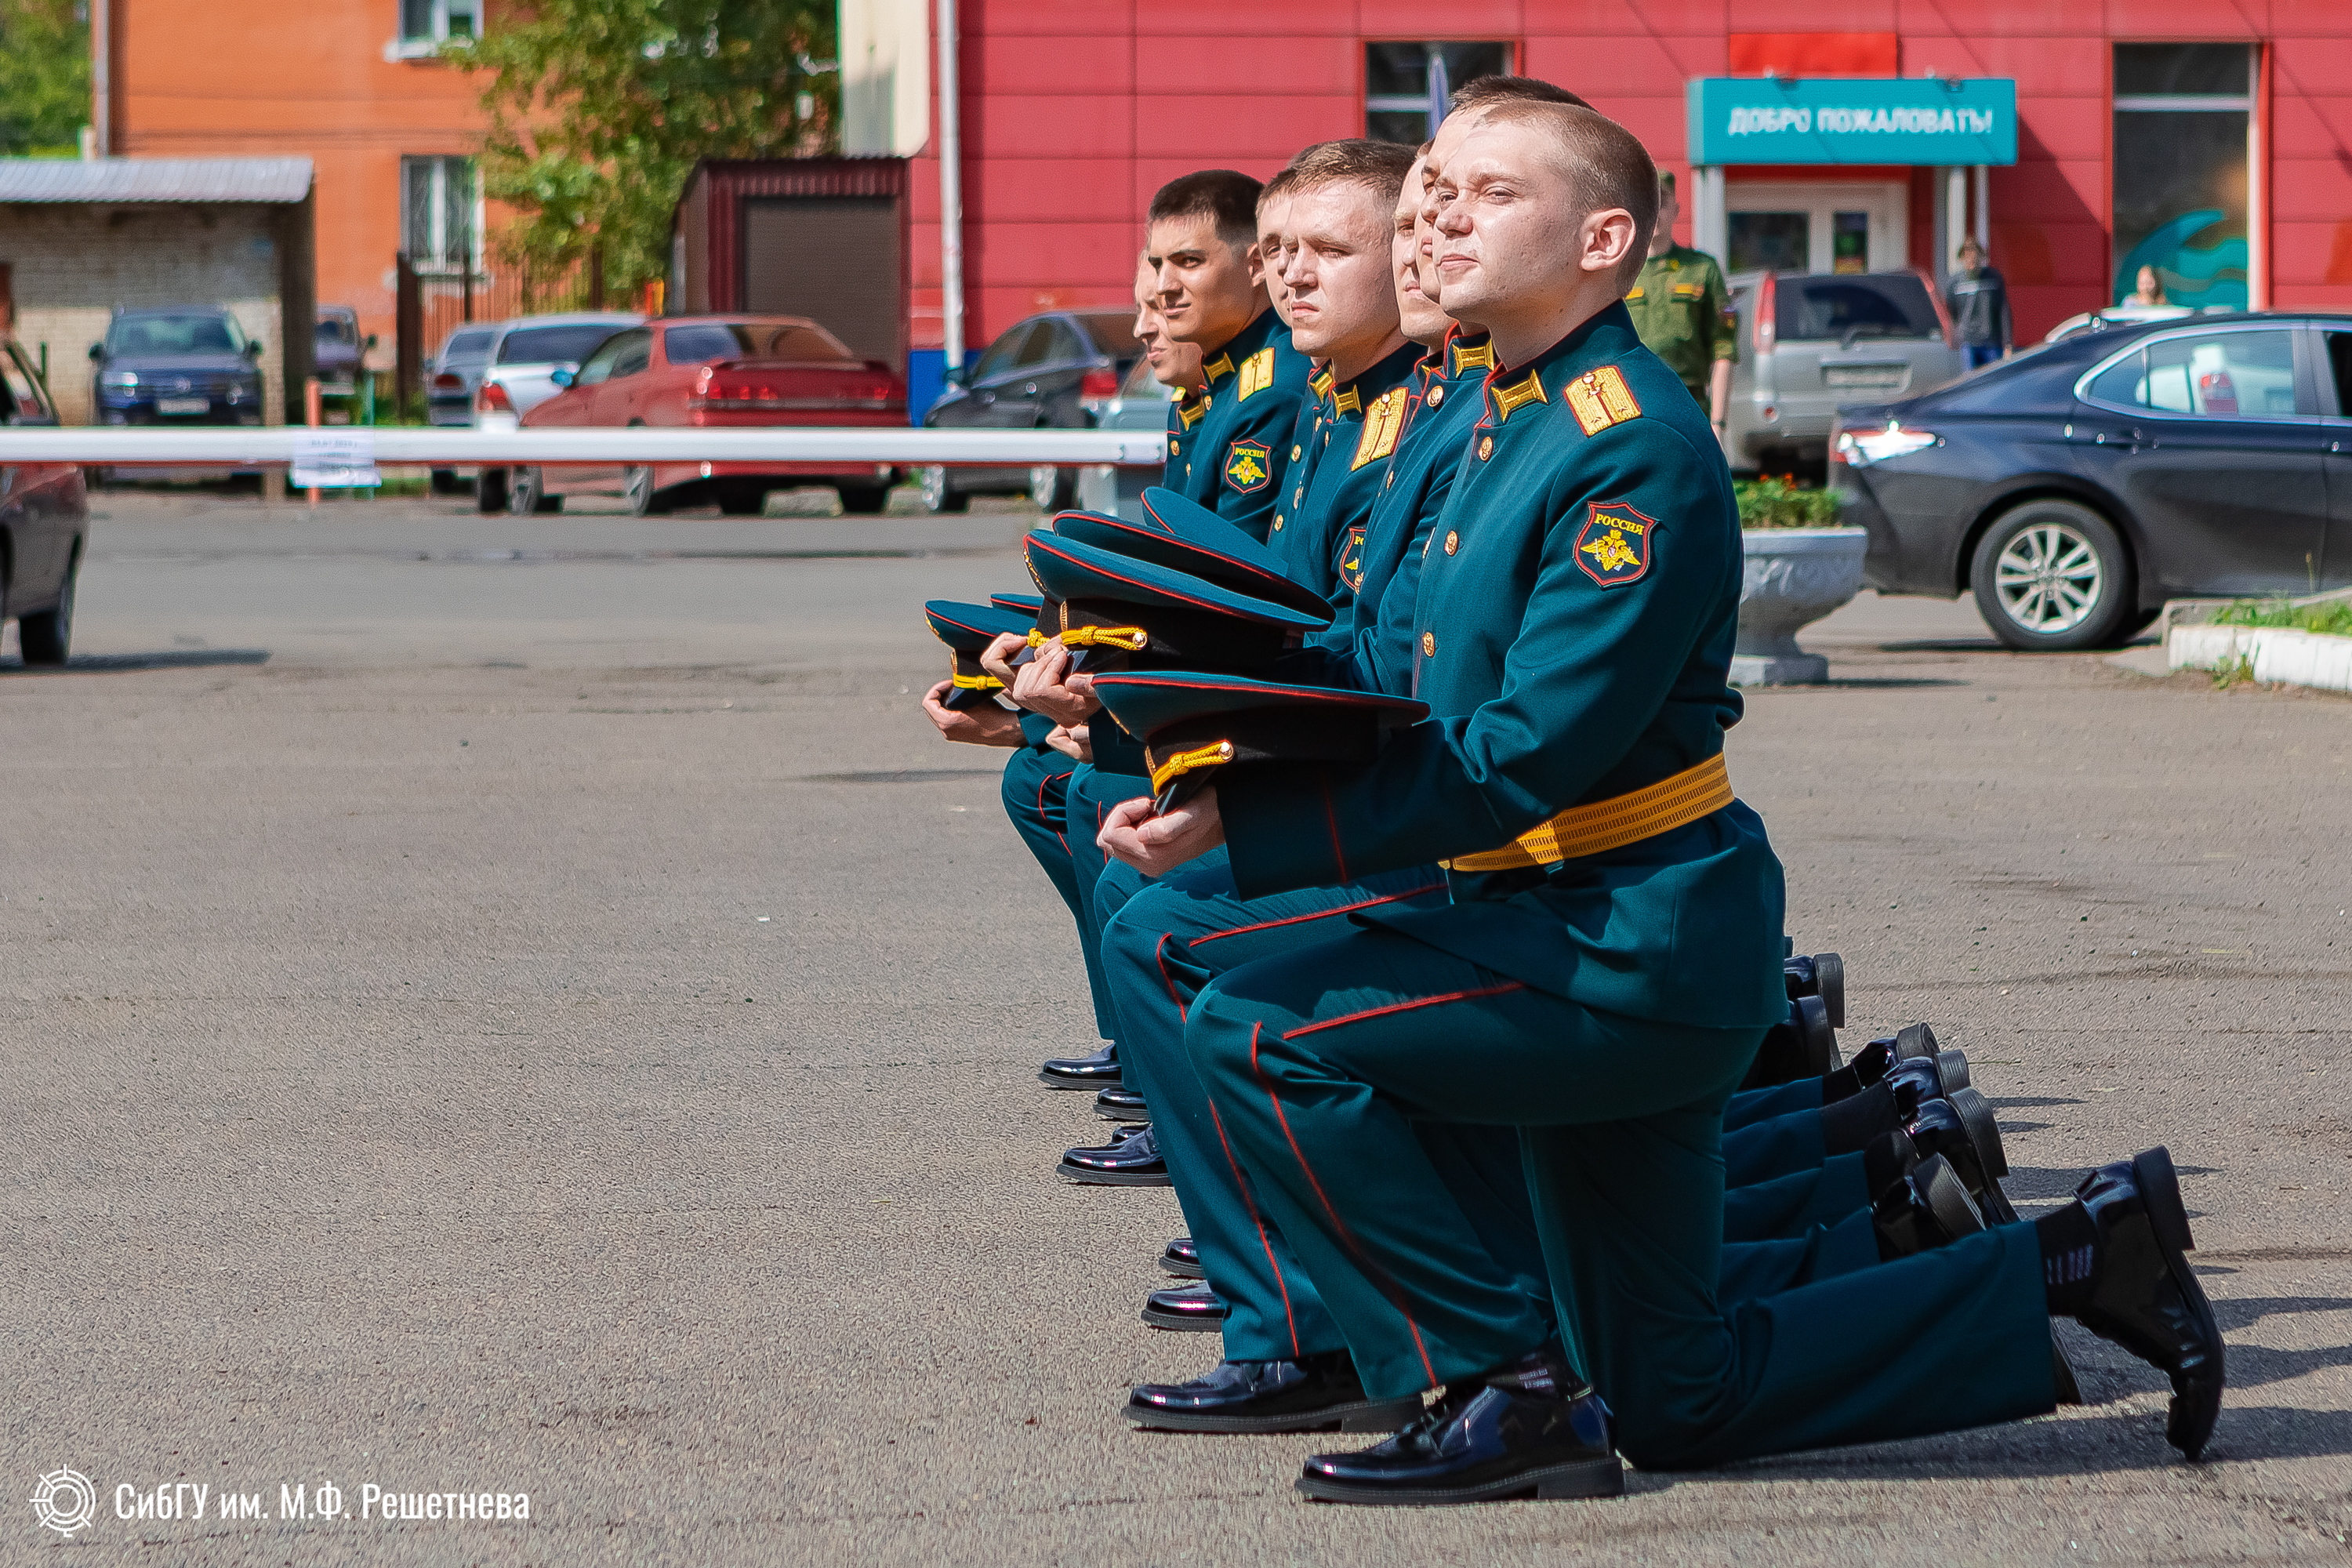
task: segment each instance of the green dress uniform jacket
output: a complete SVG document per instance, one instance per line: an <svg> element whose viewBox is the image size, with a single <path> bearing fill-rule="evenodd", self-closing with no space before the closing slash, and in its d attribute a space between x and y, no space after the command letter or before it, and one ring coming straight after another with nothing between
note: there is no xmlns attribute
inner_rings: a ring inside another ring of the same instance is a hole
<svg viewBox="0 0 2352 1568"><path fill-rule="evenodd" d="M1349 382L1337 383L1327 367L1309 381L1311 419L1305 420L1290 450L1286 494L1277 499L1267 542L1281 559L1286 574L1326 598L1336 611L1332 627L1309 638L1336 645L1346 642L1352 624L1351 608L1363 584L1363 552L1373 508L1406 422L1412 392L1407 384L1423 351L1408 342Z"/></svg>
<svg viewBox="0 0 2352 1568"><path fill-rule="evenodd" d="M1444 508L1482 407L1483 380L1494 361L1485 335L1465 336L1457 331L1414 367L1403 426L1367 522L1350 615L1284 664L1277 675L1282 679L1402 695L1410 694L1418 578L1434 521Z"/></svg>
<svg viewBox="0 0 2352 1568"><path fill-rule="evenodd" d="M1743 566L1730 479L1706 423L1663 363L1637 342L1625 308L1612 304L1528 366L1489 374L1484 412L1423 565L1415 612L1413 691L1433 711L1360 767L1267 766L1219 790L1235 879L1244 896L1349 881L1370 873L1496 849L1563 809L1642 789L1715 756L1743 708L1727 679ZM1365 917L1556 994L1621 1016L1717 1028L1766 1027L1784 1017L1781 869L1753 812L1738 804L1643 842L1543 869L1454 877L1452 908Z"/></svg>
<svg viewBox="0 0 2352 1568"><path fill-rule="evenodd" d="M1288 456L1310 369L1307 361L1293 347L1290 333L1269 305L1223 347L1204 355L1205 395L1181 398L1170 405L1165 485L1265 541L1277 498L1282 495Z"/></svg>
<svg viewBox="0 0 2352 1568"><path fill-rule="evenodd" d="M1713 257L1685 247L1675 246L1647 261L1624 300L1641 342L1657 355L1703 405L1707 402L1712 366L1717 361L1738 362L1738 321L1724 278Z"/></svg>

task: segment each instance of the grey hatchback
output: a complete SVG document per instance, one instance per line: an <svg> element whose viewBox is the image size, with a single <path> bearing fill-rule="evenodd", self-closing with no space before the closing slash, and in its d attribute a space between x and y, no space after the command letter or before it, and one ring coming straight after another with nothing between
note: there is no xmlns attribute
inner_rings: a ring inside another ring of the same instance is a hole
<svg viewBox="0 0 2352 1568"><path fill-rule="evenodd" d="M1789 472L1819 468L1826 462L1833 418L1840 403L1883 400L1927 392L1958 378L1966 365L1938 299L1921 274L1904 271L1853 274L1745 273L1730 279L1743 334L1727 416L1726 443L1732 468L1744 471Z"/></svg>

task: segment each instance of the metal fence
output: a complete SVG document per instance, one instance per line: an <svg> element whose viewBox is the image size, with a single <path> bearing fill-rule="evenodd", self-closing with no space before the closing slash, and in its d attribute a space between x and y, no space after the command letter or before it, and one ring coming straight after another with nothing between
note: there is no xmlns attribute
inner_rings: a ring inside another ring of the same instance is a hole
<svg viewBox="0 0 2352 1568"><path fill-rule="evenodd" d="M396 258L396 304L395 385L401 408L423 394L422 367L458 327L471 321L496 321L521 315L627 307L638 301L608 297L599 254L553 271L519 264L466 269L415 266L404 253Z"/></svg>

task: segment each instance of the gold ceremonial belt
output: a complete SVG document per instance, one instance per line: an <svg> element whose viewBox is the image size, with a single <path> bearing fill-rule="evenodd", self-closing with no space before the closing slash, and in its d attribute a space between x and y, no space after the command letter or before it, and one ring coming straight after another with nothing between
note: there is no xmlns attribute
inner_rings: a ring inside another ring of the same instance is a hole
<svg viewBox="0 0 2352 1568"><path fill-rule="evenodd" d="M998 690L1003 689L1003 682L994 677L986 675L967 675L961 673L951 673L953 686L959 689L977 690Z"/></svg>
<svg viewBox="0 0 2352 1568"><path fill-rule="evenodd" d="M1735 798L1723 753L1639 790L1562 811L1500 848L1439 862L1449 872L1483 873L1552 865L1631 845L1696 821L1731 804Z"/></svg>
<svg viewBox="0 0 2352 1568"><path fill-rule="evenodd" d="M1048 640L1058 640L1065 647L1078 648L1096 647L1116 647L1130 652L1142 651L1148 644L1148 635L1143 628L1084 626L1065 630L1052 639L1033 629L1028 636L1028 644L1033 648L1042 647Z"/></svg>

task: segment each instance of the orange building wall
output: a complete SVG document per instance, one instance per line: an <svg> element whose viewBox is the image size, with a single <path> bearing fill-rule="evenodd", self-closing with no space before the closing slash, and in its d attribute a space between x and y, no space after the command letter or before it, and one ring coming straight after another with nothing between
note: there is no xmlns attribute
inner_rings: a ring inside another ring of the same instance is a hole
<svg viewBox="0 0 2352 1568"><path fill-rule="evenodd" d="M473 154L480 149L485 121L474 78L436 61L386 62L384 49L398 33L398 0L306 0L295 6L232 0L200 6L184 0L109 0L117 34L119 153L138 157L308 156L314 163L317 219L317 298L320 303L352 305L381 342L370 363L389 369L393 349L394 260L400 243L400 160L404 154Z"/></svg>

